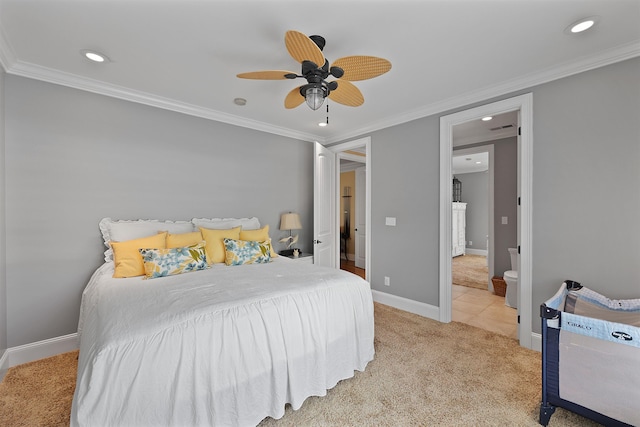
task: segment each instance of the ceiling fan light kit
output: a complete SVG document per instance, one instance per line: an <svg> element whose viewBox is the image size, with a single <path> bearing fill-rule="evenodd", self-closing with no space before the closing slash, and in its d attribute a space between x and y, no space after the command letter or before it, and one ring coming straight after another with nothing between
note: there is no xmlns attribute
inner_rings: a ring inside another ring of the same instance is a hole
<svg viewBox="0 0 640 427"><path fill-rule="evenodd" d="M322 36L314 35L308 37L302 33L293 30L287 32L285 36L285 46L292 57L301 64L301 75L292 72L273 70L251 72L238 74L237 77L247 79L274 80L304 78L307 84L294 88L285 98L284 104L287 109L295 108L304 102L313 110L319 109L327 97L338 103L349 106L358 106L364 104L364 97L360 91L351 81L371 79L387 72L391 69L391 63L386 59L370 56L350 56L338 59L330 66L329 61L325 59L322 50L326 43ZM337 80L326 81L331 76Z"/></svg>

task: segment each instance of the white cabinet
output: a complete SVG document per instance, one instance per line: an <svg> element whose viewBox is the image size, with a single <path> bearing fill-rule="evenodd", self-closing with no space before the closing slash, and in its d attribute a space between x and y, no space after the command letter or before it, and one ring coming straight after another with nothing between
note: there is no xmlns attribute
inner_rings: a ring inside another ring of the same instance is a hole
<svg viewBox="0 0 640 427"><path fill-rule="evenodd" d="M465 254L466 238L465 230L466 224L466 203L458 202L452 202L452 257L463 255Z"/></svg>

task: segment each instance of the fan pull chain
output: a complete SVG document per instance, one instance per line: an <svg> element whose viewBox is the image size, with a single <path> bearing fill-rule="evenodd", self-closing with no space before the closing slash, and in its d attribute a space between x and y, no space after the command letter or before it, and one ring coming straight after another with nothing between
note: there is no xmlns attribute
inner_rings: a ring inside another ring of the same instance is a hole
<svg viewBox="0 0 640 427"><path fill-rule="evenodd" d="M326 125L330 124L329 123L329 105L327 102L326 109L327 114L326 119Z"/></svg>

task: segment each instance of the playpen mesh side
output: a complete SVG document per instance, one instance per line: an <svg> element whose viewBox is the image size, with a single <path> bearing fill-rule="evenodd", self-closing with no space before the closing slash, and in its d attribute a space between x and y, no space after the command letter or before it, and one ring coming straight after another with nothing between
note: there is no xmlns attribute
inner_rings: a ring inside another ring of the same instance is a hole
<svg viewBox="0 0 640 427"><path fill-rule="evenodd" d="M619 426L640 425L640 378L640 328L634 326L640 318L640 300L611 300L586 288L568 289L565 282L556 295L541 307L543 322L543 400L540 419L541 424L546 425L553 411L553 406L561 406L608 426ZM593 309L610 321L605 321L575 314L589 313ZM558 316L550 317L543 313L557 312ZM623 320L625 324L617 323L610 320ZM566 303L570 313L563 312Z"/></svg>

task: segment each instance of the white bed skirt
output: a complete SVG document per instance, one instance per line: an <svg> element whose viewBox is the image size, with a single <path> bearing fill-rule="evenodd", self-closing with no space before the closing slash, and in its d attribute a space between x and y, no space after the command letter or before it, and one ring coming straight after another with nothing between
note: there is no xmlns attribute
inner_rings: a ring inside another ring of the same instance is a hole
<svg viewBox="0 0 640 427"><path fill-rule="evenodd" d="M282 418L286 402L297 410L308 396L322 396L340 380L352 377L355 369L362 371L374 356L373 304L369 284L351 273L276 258L271 264L230 267L217 265L208 270L153 280L111 278L113 268L107 263L95 272L83 295L79 328L80 350L77 385L72 407L71 426L256 426L264 417Z"/></svg>

